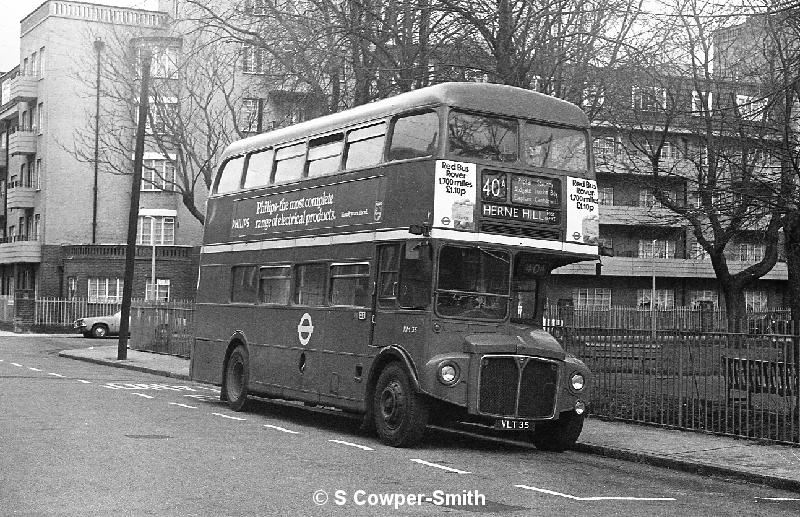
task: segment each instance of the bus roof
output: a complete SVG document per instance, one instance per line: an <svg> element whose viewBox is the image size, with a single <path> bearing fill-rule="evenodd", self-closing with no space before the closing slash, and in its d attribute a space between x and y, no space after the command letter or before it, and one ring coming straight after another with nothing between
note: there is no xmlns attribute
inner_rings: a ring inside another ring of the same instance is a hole
<svg viewBox="0 0 800 517"><path fill-rule="evenodd" d="M266 147L316 134L323 133L418 107L445 105L459 107L466 109L560 124L567 124L575 127L588 128L590 124L585 113L578 107L568 102L533 91L511 86L487 83L451 82L436 85L412 91L317 118L270 132L252 136L232 143L224 152L222 159L243 154L247 151Z"/></svg>

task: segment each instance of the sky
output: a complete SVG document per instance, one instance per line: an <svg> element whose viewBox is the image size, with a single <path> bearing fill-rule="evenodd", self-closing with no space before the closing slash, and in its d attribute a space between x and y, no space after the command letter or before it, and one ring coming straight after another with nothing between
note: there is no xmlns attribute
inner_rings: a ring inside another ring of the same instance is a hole
<svg viewBox="0 0 800 517"><path fill-rule="evenodd" d="M20 21L42 4L45 0L0 0L0 41L0 72L8 71L19 64L19 51ZM87 3L107 5L133 7L149 9L155 9L157 5L157 0L82 0Z"/></svg>

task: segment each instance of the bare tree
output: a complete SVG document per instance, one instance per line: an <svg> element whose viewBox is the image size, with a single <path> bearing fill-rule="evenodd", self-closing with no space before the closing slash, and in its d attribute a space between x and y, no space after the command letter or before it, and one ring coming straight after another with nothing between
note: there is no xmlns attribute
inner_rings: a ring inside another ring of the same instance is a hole
<svg viewBox="0 0 800 517"><path fill-rule="evenodd" d="M708 255L723 294L732 330L744 319L745 307L744 290L771 270L778 261L779 237L785 214L781 201L791 194L785 171L776 155L781 142L770 101L772 97L760 81L746 82L741 76L735 81L726 80L715 67L715 60L714 35L740 22L732 13L725 17L718 4L699 0L678 0L659 28L660 52L640 53L639 67L629 67L619 74L617 92L624 92L622 97L611 101L608 115L621 135L626 166L639 178L642 185L651 189L656 201L673 213L675 220L689 227L695 240ZM731 249L734 242L747 232L757 236L765 251L740 270L732 270L730 262L736 255ZM677 183L686 187L679 197L670 189ZM742 88L749 88L749 96L736 95Z"/></svg>
<svg viewBox="0 0 800 517"><path fill-rule="evenodd" d="M248 122L240 119L242 100L249 95L247 85L240 82L234 68L240 56L238 48L219 44L205 32L174 26L172 31L180 37L171 37L162 31L156 34L135 31L128 27L119 27L102 34L105 45L101 71L101 107L97 119L100 125L95 136L95 124L77 133L72 152L81 160L94 161L93 149L95 137L99 140L98 164L103 173L131 175L139 82L138 56L142 45L147 45L153 52L152 75L146 151L157 155L163 159L158 166L146 161L144 182L179 195L184 206L202 225L205 220L204 205L219 155L229 143L244 136L242 129ZM93 82L95 78L83 77L84 82Z"/></svg>

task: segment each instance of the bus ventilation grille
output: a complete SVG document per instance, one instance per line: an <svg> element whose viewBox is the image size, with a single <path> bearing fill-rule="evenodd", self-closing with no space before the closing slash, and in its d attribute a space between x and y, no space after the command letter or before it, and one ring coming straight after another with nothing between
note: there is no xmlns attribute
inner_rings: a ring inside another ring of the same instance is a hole
<svg viewBox="0 0 800 517"><path fill-rule="evenodd" d="M518 356L506 356L504 357L484 357L481 363L479 397L478 405L480 413L497 416L527 418L549 418L553 416L557 389L558 365L553 362L527 358L521 363Z"/></svg>
<svg viewBox="0 0 800 517"><path fill-rule="evenodd" d="M538 228L520 227L511 225L491 223L483 223L480 227L480 231L486 233L523 237L540 239L545 240L561 240L561 233L559 230Z"/></svg>

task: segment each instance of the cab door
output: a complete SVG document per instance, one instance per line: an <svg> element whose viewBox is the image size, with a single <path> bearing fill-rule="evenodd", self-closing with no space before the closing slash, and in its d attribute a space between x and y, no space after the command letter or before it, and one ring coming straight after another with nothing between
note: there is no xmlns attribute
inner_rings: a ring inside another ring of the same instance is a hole
<svg viewBox="0 0 800 517"><path fill-rule="evenodd" d="M390 243L378 247L378 264L376 294L375 321L373 331L372 346L379 349L388 346L396 346L404 350L413 358L419 358L423 356L430 323L427 310L430 304L432 275L431 246L427 240L412 240L414 241Z"/></svg>

